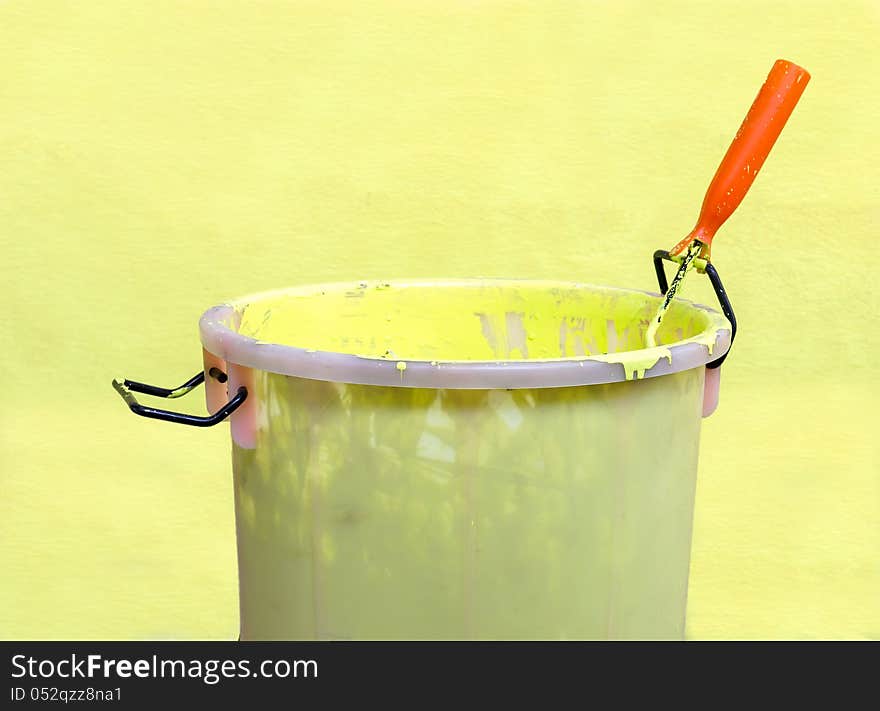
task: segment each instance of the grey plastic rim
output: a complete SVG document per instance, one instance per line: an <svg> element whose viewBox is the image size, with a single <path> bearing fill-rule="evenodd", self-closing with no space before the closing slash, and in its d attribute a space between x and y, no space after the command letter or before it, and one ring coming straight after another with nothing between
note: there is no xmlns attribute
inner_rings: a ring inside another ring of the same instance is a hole
<svg viewBox="0 0 880 711"><path fill-rule="evenodd" d="M242 307L260 300L291 294L303 295L323 290L350 289L357 283L331 283L302 286L258 293L210 308L200 317L199 326L202 345L206 350L229 363L278 374L339 383L418 388L476 389L503 389L565 387L620 382L627 380L624 364L585 357L558 358L541 360L483 361L441 361L405 360L406 366L403 376L395 360L265 343L237 333ZM644 378L658 377L699 367L722 356L730 347L731 326L726 318L712 308L681 299L676 300L707 313L710 322L701 334L660 348L629 352L631 357L657 358L656 363L645 371ZM497 279L391 280L390 286L410 287L511 286L515 284L532 286L606 290L643 294L657 298L659 293L562 281ZM712 352L703 343L695 342L710 337L713 332L715 337ZM667 351L672 357L670 363L666 356Z"/></svg>

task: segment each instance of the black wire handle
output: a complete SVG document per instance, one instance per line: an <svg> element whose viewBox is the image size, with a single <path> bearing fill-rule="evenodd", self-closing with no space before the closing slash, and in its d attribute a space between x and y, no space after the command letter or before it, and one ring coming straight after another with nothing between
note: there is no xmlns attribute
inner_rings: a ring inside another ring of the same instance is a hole
<svg viewBox="0 0 880 711"><path fill-rule="evenodd" d="M705 272L710 280L724 315L730 322L732 327L730 345L732 347L737 331L737 321L725 289L714 265L706 261ZM656 250L653 256L654 265L661 294L665 295L668 289L668 283L663 264L663 259L678 264L676 260L672 259L668 251L664 250ZM727 352L719 358L707 364L706 367L712 369L720 367L730 352L730 347Z"/></svg>
<svg viewBox="0 0 880 711"><path fill-rule="evenodd" d="M246 387L241 386L229 402L212 415L206 416L199 416L165 410L141 405L132 393L137 392L170 399L175 399L187 394L204 382L205 378L204 372L200 372L177 388L171 389L163 388L125 379L112 381L113 386L133 413L144 417L193 426L204 427L213 426L223 421L245 401L248 395ZM208 370L208 375L222 383L228 380L226 373L217 368L213 367Z"/></svg>

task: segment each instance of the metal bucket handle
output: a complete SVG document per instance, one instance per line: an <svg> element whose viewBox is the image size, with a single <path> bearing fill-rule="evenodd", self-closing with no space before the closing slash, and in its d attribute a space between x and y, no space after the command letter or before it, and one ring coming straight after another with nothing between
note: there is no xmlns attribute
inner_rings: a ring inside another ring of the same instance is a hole
<svg viewBox="0 0 880 711"><path fill-rule="evenodd" d="M731 324L731 334L730 347L731 349L737 332L737 322L730 301L715 267L707 260L705 267L705 273L709 278L719 302L722 312ZM668 283L663 264L663 260L678 263L667 250L656 250L653 256L653 261L661 294L665 295L668 289ZM718 369L729 354L730 349L721 357L707 364L706 369Z"/></svg>
<svg viewBox="0 0 880 711"><path fill-rule="evenodd" d="M163 388L125 379L112 381L113 386L133 413L144 417L199 427L209 427L220 423L241 406L247 398L248 392L245 386L239 387L235 395L212 415L206 416L199 416L144 406L139 403L133 393L136 392L171 399L175 399L184 396L200 385L205 382L205 372L200 372L177 388L171 389ZM221 383L225 383L229 377L219 368L210 367L207 374Z"/></svg>

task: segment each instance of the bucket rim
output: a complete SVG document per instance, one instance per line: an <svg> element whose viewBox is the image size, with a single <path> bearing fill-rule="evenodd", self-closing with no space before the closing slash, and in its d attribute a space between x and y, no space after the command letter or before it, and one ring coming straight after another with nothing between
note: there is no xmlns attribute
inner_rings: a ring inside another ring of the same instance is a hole
<svg viewBox="0 0 880 711"><path fill-rule="evenodd" d="M620 382L663 376L703 366L725 354L731 346L731 324L723 314L708 306L680 298L674 301L705 313L709 323L701 333L666 345L601 355L515 360L441 360L395 359L305 348L261 341L237 332L244 308L254 302L286 296L305 296L321 292L375 287L398 288L506 286L519 285L538 288L578 289L646 295L659 300L662 295L653 291L560 280L497 278L440 278L345 281L308 284L255 292L212 307L203 313L199 321L200 338L204 349L228 363L276 374L349 384L438 389L507 389L565 387Z"/></svg>

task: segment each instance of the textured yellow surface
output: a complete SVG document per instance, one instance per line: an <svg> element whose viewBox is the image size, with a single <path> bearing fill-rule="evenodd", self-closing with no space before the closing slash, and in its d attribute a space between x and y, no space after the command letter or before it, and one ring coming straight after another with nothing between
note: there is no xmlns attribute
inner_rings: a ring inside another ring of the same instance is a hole
<svg viewBox="0 0 880 711"><path fill-rule="evenodd" d="M772 62L780 56L807 66L814 77L747 199L719 235L712 254L737 310L742 329L722 377L721 406L704 424L697 492L687 631L690 638L880 638L880 454L877 443L877 150L880 83L876 69L880 11L874 2L610 3L508 2L60 2L11 0L0 5L0 253L3 258L0 443L0 636L36 638L236 638L237 614L230 447L224 428L202 431L139 419L127 413L108 383L115 374L176 386L201 366L195 322L203 309L226 298L289 284L364 278L497 276L565 279L651 289L651 251L672 245L692 227L705 187ZM706 280L690 278L683 296L711 302Z"/></svg>

